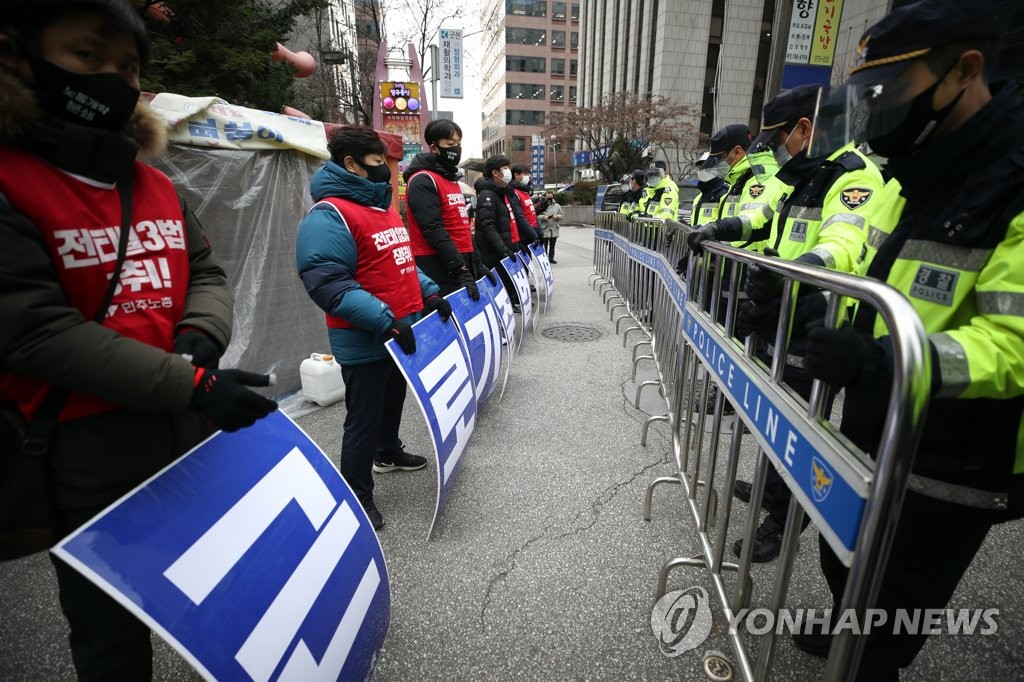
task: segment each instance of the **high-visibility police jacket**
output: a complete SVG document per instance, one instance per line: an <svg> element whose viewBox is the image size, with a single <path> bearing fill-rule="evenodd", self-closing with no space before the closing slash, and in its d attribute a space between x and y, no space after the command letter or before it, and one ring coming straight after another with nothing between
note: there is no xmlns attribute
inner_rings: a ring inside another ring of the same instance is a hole
<svg viewBox="0 0 1024 682"><path fill-rule="evenodd" d="M770 201L772 197L765 194L766 184L758 179L751 168L749 158L745 156L730 172L727 178L731 185L723 200L721 218L738 217L743 226L744 239L732 242L733 246L759 252L763 248L763 244L754 242L748 237L752 232L761 228L771 220L773 213Z"/></svg>
<svg viewBox="0 0 1024 682"><path fill-rule="evenodd" d="M794 260L806 253L814 254L828 268L847 273L855 273L865 255L865 244L876 208L884 212L889 207L877 200L885 183L877 167L850 144L833 153L811 173L795 181L789 195L781 201L768 229L768 245L778 251L780 258ZM781 182L788 182L785 165L777 176Z"/></svg>
<svg viewBox="0 0 1024 682"><path fill-rule="evenodd" d="M677 184L666 174L655 187L646 187L644 204L641 210L644 215L665 220L678 220L678 208L679 200Z"/></svg>
<svg viewBox="0 0 1024 682"><path fill-rule="evenodd" d="M627 215L635 211L639 210L639 200L643 193L644 187L637 190L628 190L621 195L621 202L617 212Z"/></svg>
<svg viewBox="0 0 1024 682"><path fill-rule="evenodd" d="M933 392L908 489L953 503L1008 512L1014 518L1024 514L1024 352L1024 103L1007 87L994 93L993 99L956 131L905 159L890 160L889 167L902 185L903 210L895 230L881 244L866 273L902 291L921 317L932 351ZM877 396L860 397L850 392L845 402L842 432L867 451L874 452L885 416L877 409ZM876 312L862 304L854 326L880 337L889 333Z"/></svg>
<svg viewBox="0 0 1024 682"><path fill-rule="evenodd" d="M730 187L723 178L714 178L713 180L698 183L699 192L692 202L690 218L690 225L697 226L715 221L719 218L721 207L721 200Z"/></svg>

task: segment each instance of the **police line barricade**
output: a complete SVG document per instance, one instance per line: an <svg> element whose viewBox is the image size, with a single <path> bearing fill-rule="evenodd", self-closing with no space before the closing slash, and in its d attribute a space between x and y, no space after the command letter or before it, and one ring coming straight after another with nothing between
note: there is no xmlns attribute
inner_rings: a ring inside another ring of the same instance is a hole
<svg viewBox="0 0 1024 682"><path fill-rule="evenodd" d="M369 679L390 624L390 586L381 545L358 500L331 461L297 425L279 411L238 432L216 434L141 485L57 545L52 552L91 580L168 642L206 679Z"/></svg>
<svg viewBox="0 0 1024 682"><path fill-rule="evenodd" d="M770 258L714 243L700 259L688 259L686 285L679 281L667 254L679 247L685 228L673 241L650 242L663 250L659 253L629 242L618 232L629 230L611 218L605 222L618 230L596 229L595 241L610 244L612 264L624 258L654 271L681 321L682 347L674 364L682 378L665 387L677 472L652 482L645 498L645 518L650 520L651 492L661 482L681 485L696 528L701 554L668 560L660 571L656 599L664 595L669 572L680 565L706 567L725 618L733 624L751 599L750 554L764 491L768 462L773 464L793 493L767 609L775 614L784 604L804 512L815 522L821 535L850 570L840 608L864 622L867 609L874 605L895 529L924 414L930 379L926 338L920 320L904 297L883 283ZM840 320L842 296L857 299L877 309L891 332L895 363L886 423L875 460L855 448L830 428L823 413L828 389L815 380L807 402L783 382L792 319L801 283L830 291L825 323L834 326ZM738 300L725 292L740 292L744 269L752 263L785 276L782 312L775 335L770 368L754 352L768 344L751 335L742 345L732 336ZM735 407L736 419L748 428L758 447L751 498L743 520L743 552L737 564L723 563L735 479L745 430L733 424L721 487L715 484L726 399ZM864 642L846 627L834 636L825 674L829 680L854 680ZM730 629L729 640L745 680L766 679L774 649L775 628L760 637L756 663L752 658L739 629ZM676 339L673 316L658 305L652 331L652 347L662 350ZM706 408L711 384L718 389L708 431ZM722 577L725 570L736 571L735 588L730 596ZM613 268L612 281L636 285L636 280L616 279ZM624 298L643 295L626 291Z"/></svg>

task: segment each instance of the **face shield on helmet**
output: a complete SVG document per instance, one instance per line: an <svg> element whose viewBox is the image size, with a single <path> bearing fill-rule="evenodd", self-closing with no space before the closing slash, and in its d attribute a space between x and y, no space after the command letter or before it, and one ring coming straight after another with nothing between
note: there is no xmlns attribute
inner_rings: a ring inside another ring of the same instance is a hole
<svg viewBox="0 0 1024 682"><path fill-rule="evenodd" d="M906 69L906 65L892 65L904 67L896 70L885 68L873 69L855 74L851 81L841 86L823 91L819 98L808 156L814 158L827 156L851 142L857 143L881 139L899 130L910 113L915 100L914 81L901 77ZM871 71L877 71L877 76L871 77Z"/></svg>
<svg viewBox="0 0 1024 682"><path fill-rule="evenodd" d="M651 169L648 169L645 173L645 181L647 186L652 187L656 186L665 176L665 170L658 168Z"/></svg>

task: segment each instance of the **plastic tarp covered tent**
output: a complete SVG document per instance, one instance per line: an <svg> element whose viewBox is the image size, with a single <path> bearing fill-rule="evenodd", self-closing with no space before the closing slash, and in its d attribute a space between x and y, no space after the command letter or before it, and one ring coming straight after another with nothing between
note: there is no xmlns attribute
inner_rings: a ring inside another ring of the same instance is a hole
<svg viewBox="0 0 1024 682"><path fill-rule="evenodd" d="M233 337L220 366L277 374L278 382L272 393L280 397L300 389L299 364L313 352L330 353L324 314L308 297L296 271L295 240L299 221L313 206L308 187L313 174L328 156L323 123L235 107L215 98L191 98L160 94L151 101L151 106L167 120L171 144L166 152L151 163L169 176L198 218L228 276L235 299Z"/></svg>

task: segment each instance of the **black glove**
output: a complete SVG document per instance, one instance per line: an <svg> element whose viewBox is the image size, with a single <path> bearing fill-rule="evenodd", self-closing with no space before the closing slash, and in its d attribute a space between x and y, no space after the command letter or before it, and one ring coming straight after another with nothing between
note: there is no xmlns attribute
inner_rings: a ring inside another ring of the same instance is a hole
<svg viewBox="0 0 1024 682"><path fill-rule="evenodd" d="M464 267L456 273L458 285L461 287L465 287L470 298L474 301L478 301L480 296L476 284L476 282L468 268Z"/></svg>
<svg viewBox="0 0 1024 682"><path fill-rule="evenodd" d="M416 350L416 346L415 337L411 325L405 322L398 320L394 320L389 328L388 332L392 338L396 339L398 344L405 354L413 354Z"/></svg>
<svg viewBox="0 0 1024 682"><path fill-rule="evenodd" d="M735 333L737 338L744 339L751 334L756 334L767 339L773 339L775 335L781 308L781 303L777 300L769 303L756 303L752 301L747 301L740 305L735 326Z"/></svg>
<svg viewBox="0 0 1024 682"><path fill-rule="evenodd" d="M685 257L681 257L677 262L675 268L676 273L681 275L685 273L688 263L688 259Z"/></svg>
<svg viewBox="0 0 1024 682"><path fill-rule="evenodd" d="M199 367L195 369L194 388L190 406L217 428L227 432L232 432L251 425L256 421L277 409L277 403L246 388L248 386L270 386L273 382L272 375L257 374L240 370L218 370Z"/></svg>
<svg viewBox="0 0 1024 682"><path fill-rule="evenodd" d="M755 303L770 303L780 298L784 282L783 276L755 265L751 265L747 272L747 279L745 287L745 291L748 298ZM778 257L778 252L771 248L766 248L764 252L765 256Z"/></svg>
<svg viewBox="0 0 1024 682"><path fill-rule="evenodd" d="M492 286L498 286L498 280L494 273L492 269L487 269L484 274L484 275Z"/></svg>
<svg viewBox="0 0 1024 682"><path fill-rule="evenodd" d="M866 362L873 360L875 355L875 340L868 334L856 330L849 326L836 329L817 326L813 322L809 327L805 365L812 376L834 386L850 386L857 382L862 376Z"/></svg>
<svg viewBox="0 0 1024 682"><path fill-rule="evenodd" d="M437 311L442 322L447 322L450 318L452 314L452 308L449 302L444 298L437 294L433 294L424 299L424 307L427 312ZM479 295L477 292L477 298L473 300L479 300ZM475 283L474 285L474 293L476 290Z"/></svg>
<svg viewBox="0 0 1024 682"><path fill-rule="evenodd" d="M214 342L204 333L195 329L189 328L181 332L175 339L173 347L174 353L185 356L195 367L217 368L221 353Z"/></svg>
<svg viewBox="0 0 1024 682"><path fill-rule="evenodd" d="M517 259L517 254L515 250L508 248L510 249L506 249L506 256L515 262Z"/></svg>
<svg viewBox="0 0 1024 682"><path fill-rule="evenodd" d="M713 241L717 240L716 231L716 223L712 222L701 226L688 234L686 240L688 248L696 255L700 255L703 251L702 243L709 240Z"/></svg>

